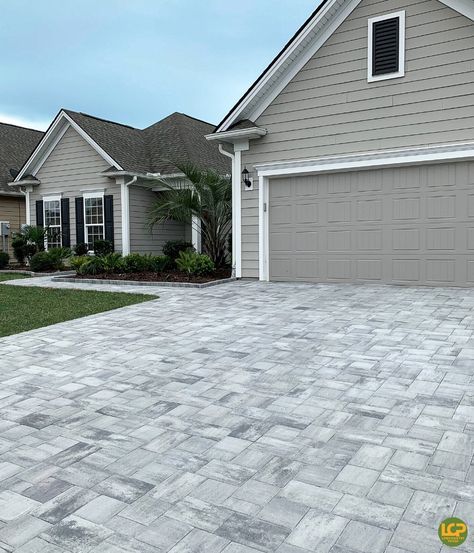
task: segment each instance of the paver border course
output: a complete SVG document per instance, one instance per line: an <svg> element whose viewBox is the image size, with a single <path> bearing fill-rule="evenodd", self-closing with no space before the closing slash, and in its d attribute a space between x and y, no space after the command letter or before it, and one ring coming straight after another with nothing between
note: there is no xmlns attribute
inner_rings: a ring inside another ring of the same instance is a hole
<svg viewBox="0 0 474 553"><path fill-rule="evenodd" d="M187 288L205 288L233 282L237 280L235 277L206 282L207 283L176 282L154 281L134 281L120 280L98 279L91 279L77 278L65 276L56 276L51 280L58 282L78 283L89 284L112 285L132 286L157 287L163 286L164 287Z"/></svg>

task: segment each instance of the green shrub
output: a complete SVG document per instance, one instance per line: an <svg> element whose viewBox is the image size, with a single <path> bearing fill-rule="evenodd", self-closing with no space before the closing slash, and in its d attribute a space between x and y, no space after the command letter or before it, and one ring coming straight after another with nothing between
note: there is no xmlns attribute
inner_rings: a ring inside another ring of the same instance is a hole
<svg viewBox="0 0 474 553"><path fill-rule="evenodd" d="M80 267L86 263L91 259L89 256L84 255L82 256L76 256L71 258L70 260L70 264L73 269L77 271L79 271Z"/></svg>
<svg viewBox="0 0 474 553"><path fill-rule="evenodd" d="M46 272L54 270L54 261L50 255L48 251L37 252L37 253L33 255L30 261L30 267L32 271L37 272Z"/></svg>
<svg viewBox="0 0 474 553"><path fill-rule="evenodd" d="M83 243L78 243L74 248L74 252L76 256L86 256L88 252L89 249L87 244Z"/></svg>
<svg viewBox="0 0 474 553"><path fill-rule="evenodd" d="M0 270L3 269L4 269L8 266L10 258L9 254L6 252L0 251Z"/></svg>
<svg viewBox="0 0 474 553"><path fill-rule="evenodd" d="M179 240L175 240L171 241L167 241L163 247L163 254L168 257L173 261L177 259L181 251L195 251L192 243L187 241Z"/></svg>
<svg viewBox="0 0 474 553"><path fill-rule="evenodd" d="M199 254L193 251L181 251L176 261L178 269L190 275L200 276L211 273L215 270L215 266L210 257L204 254Z"/></svg>
<svg viewBox="0 0 474 553"><path fill-rule="evenodd" d="M94 256L88 258L87 262L83 263L78 270L78 274L83 275L94 275L101 274L105 272L103 260L103 257Z"/></svg>
<svg viewBox="0 0 474 553"><path fill-rule="evenodd" d="M145 272L151 270L150 256L144 256L134 253L136 254L130 254L123 258L125 272L130 273L136 273Z"/></svg>
<svg viewBox="0 0 474 553"><path fill-rule="evenodd" d="M103 266L104 272L109 274L120 273L124 272L125 268L125 263L123 258L121 254L117 253L111 253L106 255L101 258Z"/></svg>
<svg viewBox="0 0 474 553"><path fill-rule="evenodd" d="M113 253L113 243L107 240L96 240L94 243L94 254L97 256L104 256Z"/></svg>
<svg viewBox="0 0 474 553"><path fill-rule="evenodd" d="M24 265L25 261L27 257L27 241L25 236L20 233L15 233L13 236L12 243L11 243L15 258L20 265Z"/></svg>
<svg viewBox="0 0 474 553"><path fill-rule="evenodd" d="M163 255L161 256L153 256L151 260L151 270L155 272L163 272L168 271L173 269L174 265L173 261L168 257Z"/></svg>
<svg viewBox="0 0 474 553"><path fill-rule="evenodd" d="M64 262L72 256L72 252L70 248L59 247L61 248L53 248L47 251L49 257L51 261L52 268L56 270L60 270L64 268Z"/></svg>

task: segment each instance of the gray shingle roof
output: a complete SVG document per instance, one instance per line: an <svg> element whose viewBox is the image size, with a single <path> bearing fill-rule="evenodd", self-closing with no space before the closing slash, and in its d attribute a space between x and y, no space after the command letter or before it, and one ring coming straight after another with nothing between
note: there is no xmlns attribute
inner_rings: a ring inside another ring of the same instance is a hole
<svg viewBox="0 0 474 553"><path fill-rule="evenodd" d="M43 132L4 123L0 123L0 194L5 192L10 193L15 192L7 185L14 180L10 173L10 169L20 170L23 165L27 160L43 136Z"/></svg>
<svg viewBox="0 0 474 553"><path fill-rule="evenodd" d="M174 164L191 163L203 169L211 168L221 172L230 172L229 160L219 152L217 144L208 142L205 138L205 134L211 134L215 126L180 113L175 113L143 130L101 119L81 113L68 110L64 110L88 135L126 171L145 173L149 172L165 174L170 174L178 172Z"/></svg>

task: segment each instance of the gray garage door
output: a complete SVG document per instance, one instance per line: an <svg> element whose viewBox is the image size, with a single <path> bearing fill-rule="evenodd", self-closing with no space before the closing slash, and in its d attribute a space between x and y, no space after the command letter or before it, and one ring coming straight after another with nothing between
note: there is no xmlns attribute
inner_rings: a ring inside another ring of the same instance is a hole
<svg viewBox="0 0 474 553"><path fill-rule="evenodd" d="M363 171L270 180L270 279L277 281L346 282L362 282L470 286L474 286L474 162Z"/></svg>

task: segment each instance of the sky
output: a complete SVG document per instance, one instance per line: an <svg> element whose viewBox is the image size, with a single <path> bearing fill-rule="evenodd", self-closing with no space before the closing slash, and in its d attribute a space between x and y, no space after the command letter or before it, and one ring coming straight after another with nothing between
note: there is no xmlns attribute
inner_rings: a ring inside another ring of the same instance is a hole
<svg viewBox="0 0 474 553"><path fill-rule="evenodd" d="M2 15L0 22L1 51L0 56L0 121L44 130L62 107L143 128L177 111L217 124L260 74L317 6L320 0L215 0L0 0Z"/></svg>

